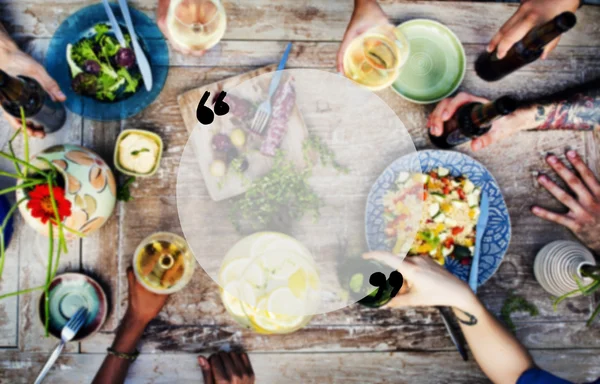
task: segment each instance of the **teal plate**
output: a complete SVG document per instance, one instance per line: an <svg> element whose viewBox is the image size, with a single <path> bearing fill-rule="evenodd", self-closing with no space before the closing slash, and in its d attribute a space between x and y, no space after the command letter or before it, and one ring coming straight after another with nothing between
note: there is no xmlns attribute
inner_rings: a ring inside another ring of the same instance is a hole
<svg viewBox="0 0 600 384"><path fill-rule="evenodd" d="M396 28L408 39L410 46L410 56L401 70L400 74L391 87L401 96L412 102L423 104L436 102L452 94L459 87L463 80L466 68L466 59L464 49L456 35L445 26L435 21L424 19L416 19L401 24Z"/></svg>
<svg viewBox="0 0 600 384"><path fill-rule="evenodd" d="M82 340L96 333L102 326L106 320L108 308L107 298L101 286L93 279L85 275L77 273L65 273L55 277L51 284L49 294L50 299L49 314L50 319L49 326L49 330L52 335L59 338L63 327L76 312L81 307L85 307L88 311L88 316L84 325L73 340ZM42 294L39 306L40 318L43 325L45 321L45 313L44 306L45 294Z"/></svg>

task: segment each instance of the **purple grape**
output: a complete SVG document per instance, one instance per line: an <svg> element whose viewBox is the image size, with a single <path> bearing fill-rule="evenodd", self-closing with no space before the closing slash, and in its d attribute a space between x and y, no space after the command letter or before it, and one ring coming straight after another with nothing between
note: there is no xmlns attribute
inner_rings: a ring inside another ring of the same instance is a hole
<svg viewBox="0 0 600 384"><path fill-rule="evenodd" d="M212 142L213 148L217 151L226 153L233 147L230 139L228 135L224 134L217 134L213 137Z"/></svg>
<svg viewBox="0 0 600 384"><path fill-rule="evenodd" d="M101 70L101 66L100 65L97 61L91 60L86 60L83 66L83 70L87 73L95 75L99 74Z"/></svg>
<svg viewBox="0 0 600 384"><path fill-rule="evenodd" d="M135 56L134 51L128 48L120 48L115 57L115 61L118 67L124 67L128 69L132 68L135 64Z"/></svg>
<svg viewBox="0 0 600 384"><path fill-rule="evenodd" d="M72 81L72 88L76 93L90 96L95 95L97 87L96 86L97 77L93 74L82 72L77 75Z"/></svg>

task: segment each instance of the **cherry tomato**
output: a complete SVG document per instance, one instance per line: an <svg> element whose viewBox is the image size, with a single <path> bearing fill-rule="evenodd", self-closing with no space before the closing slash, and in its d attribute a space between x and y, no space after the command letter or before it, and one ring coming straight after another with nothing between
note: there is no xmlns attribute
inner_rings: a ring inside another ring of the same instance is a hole
<svg viewBox="0 0 600 384"><path fill-rule="evenodd" d="M471 263L471 258L467 257L466 257L459 261L463 265L470 265Z"/></svg>
<svg viewBox="0 0 600 384"><path fill-rule="evenodd" d="M453 238L449 238L447 239L446 239L444 243L444 247L449 249L451 247L454 245L454 240Z"/></svg>
<svg viewBox="0 0 600 384"><path fill-rule="evenodd" d="M453 228L452 229L452 235L457 235L461 233L464 229L464 227L455 227Z"/></svg>
<svg viewBox="0 0 600 384"><path fill-rule="evenodd" d="M465 200L466 199L466 195L464 191L462 189L458 189L457 191L459 196L461 200Z"/></svg>

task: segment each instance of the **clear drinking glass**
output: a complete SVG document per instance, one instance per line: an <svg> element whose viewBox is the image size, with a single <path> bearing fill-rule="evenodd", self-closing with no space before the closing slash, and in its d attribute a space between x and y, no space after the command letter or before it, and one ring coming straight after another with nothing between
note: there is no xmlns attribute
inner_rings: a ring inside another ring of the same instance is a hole
<svg viewBox="0 0 600 384"><path fill-rule="evenodd" d="M409 57L410 50L408 40L392 24L374 27L354 39L344 54L344 73L346 77L371 90L379 90L390 86L400 74L400 70Z"/></svg>
<svg viewBox="0 0 600 384"><path fill-rule="evenodd" d="M171 38L176 43L192 51L202 51L210 49L218 43L224 35L226 28L226 16L224 8L219 0L172 0L169 6L167 18L167 25Z"/></svg>
<svg viewBox="0 0 600 384"><path fill-rule="evenodd" d="M188 246L187 242L180 236L166 232L158 232L149 236L141 242L135 251L133 265L134 272L137 279L145 288L152 292L160 294L171 294L184 288L189 282L193 274L196 261Z"/></svg>

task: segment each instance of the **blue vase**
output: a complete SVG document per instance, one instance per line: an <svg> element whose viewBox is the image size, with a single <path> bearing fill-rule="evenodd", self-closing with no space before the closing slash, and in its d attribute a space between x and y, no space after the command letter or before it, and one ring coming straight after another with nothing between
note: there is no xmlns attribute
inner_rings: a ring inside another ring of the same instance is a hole
<svg viewBox="0 0 600 384"><path fill-rule="evenodd" d="M10 203L5 196L0 196L0 223L3 222L11 207ZM4 237L5 249L8 248L9 243L13 233L13 218L11 217L8 222L4 230Z"/></svg>

